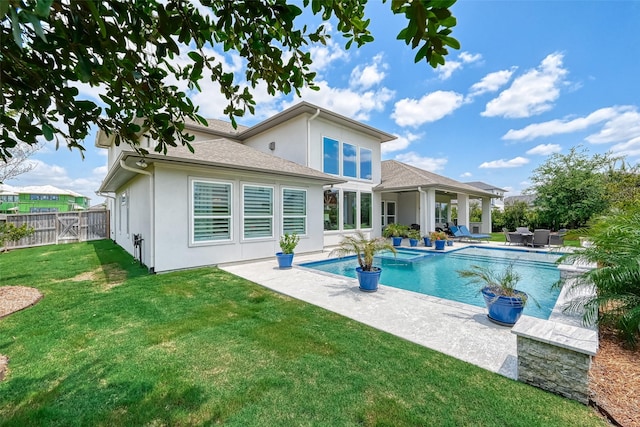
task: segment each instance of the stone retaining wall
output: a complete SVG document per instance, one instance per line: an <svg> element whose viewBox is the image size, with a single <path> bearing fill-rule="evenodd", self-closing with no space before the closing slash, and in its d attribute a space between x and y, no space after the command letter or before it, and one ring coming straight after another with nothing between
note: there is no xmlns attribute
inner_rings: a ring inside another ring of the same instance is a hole
<svg viewBox="0 0 640 427"><path fill-rule="evenodd" d="M589 329L523 316L513 328L511 332L517 335L518 380L580 402L588 405L589 395L589 372L592 357L596 354L598 344L596 330Z"/></svg>

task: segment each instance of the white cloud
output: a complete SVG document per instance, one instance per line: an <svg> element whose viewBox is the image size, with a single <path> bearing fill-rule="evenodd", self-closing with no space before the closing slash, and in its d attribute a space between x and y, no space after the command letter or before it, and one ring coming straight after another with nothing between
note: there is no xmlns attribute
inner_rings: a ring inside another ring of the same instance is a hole
<svg viewBox="0 0 640 427"><path fill-rule="evenodd" d="M330 64L338 60L343 60L348 58L346 51L343 50L340 45L331 39L328 39L326 45L316 44L310 47L309 51L313 62L310 66L310 69L318 73L318 77L321 77L323 73Z"/></svg>
<svg viewBox="0 0 640 427"><path fill-rule="evenodd" d="M591 126L617 117L622 113L634 108L629 106L623 106L619 107L610 107L597 110L585 117L581 117L570 119L558 119L545 122L532 124L518 130L510 130L501 138L504 140L532 140L541 137L545 137L554 135L571 133L584 130Z"/></svg>
<svg viewBox="0 0 640 427"><path fill-rule="evenodd" d="M637 137L626 142L617 144L611 147L611 151L614 156L640 157L640 137Z"/></svg>
<svg viewBox="0 0 640 427"><path fill-rule="evenodd" d="M350 87L355 88L367 89L382 82L386 75L385 71L383 70L388 69L388 64L382 62L382 55L378 54L373 58L373 62L369 65L364 66L360 65L357 66L352 70L350 78Z"/></svg>
<svg viewBox="0 0 640 427"><path fill-rule="evenodd" d="M316 91L304 87L301 91L301 98L304 100L335 112L357 120L367 121L372 111L384 111L385 106L394 96L395 92L387 88L383 87L376 90L369 90L365 92L359 92L351 89L335 88L330 87L326 81L316 81L316 85L321 89ZM295 100L289 103L285 103L286 107L298 102L299 101Z"/></svg>
<svg viewBox="0 0 640 427"><path fill-rule="evenodd" d="M472 173L468 172L465 172L459 175L461 176L459 177L464 178L468 178L472 176Z"/></svg>
<svg viewBox="0 0 640 427"><path fill-rule="evenodd" d="M541 144L527 151L526 154L531 155L548 155L561 152L562 150L561 146L557 144Z"/></svg>
<svg viewBox="0 0 640 427"><path fill-rule="evenodd" d="M487 117L502 116L508 118L520 118L533 116L549 110L553 107L553 102L560 96L560 88L565 82L565 77L568 71L562 67L563 54L555 53L547 56L537 68L531 70L516 78L509 88L501 92L499 96L487 103L485 111L480 114Z"/></svg>
<svg viewBox="0 0 640 427"><path fill-rule="evenodd" d="M469 64L482 60L482 54L472 54L468 52L461 52L458 56L457 60L452 59L448 59L444 65L440 66L434 70L438 75L439 79L446 80L450 78L455 71L462 69L465 64Z"/></svg>
<svg viewBox="0 0 640 427"><path fill-rule="evenodd" d="M448 91L437 91L425 95L418 100L414 99L406 98L396 102L394 110L391 116L400 127L408 126L417 127L425 123L437 121L450 114L457 109L463 104L463 96L459 93Z"/></svg>
<svg viewBox="0 0 640 427"><path fill-rule="evenodd" d="M587 141L594 144L608 143L623 142L640 137L640 114L633 106L633 108L623 112L607 121L601 130L597 133L590 135L586 138Z"/></svg>
<svg viewBox="0 0 640 427"><path fill-rule="evenodd" d="M484 93L495 92L508 83L517 67L512 67L511 69L498 71L497 72L489 73L478 82L471 86L468 97L471 98L484 94Z"/></svg>
<svg viewBox="0 0 640 427"><path fill-rule="evenodd" d="M440 158L424 157L414 152L409 152L396 155L395 160L426 170L431 172L435 172L444 169L444 167L447 163L448 159L444 158Z"/></svg>
<svg viewBox="0 0 640 427"><path fill-rule="evenodd" d="M529 163L529 159L525 158L519 156L509 160L501 159L482 163L478 168L513 168L520 167L524 165Z"/></svg>
<svg viewBox="0 0 640 427"><path fill-rule="evenodd" d="M423 137L423 134L415 134L407 131L404 135L397 135L396 133L397 139L395 140L386 142L381 145L381 151L383 155L389 153L406 149L412 142L419 139Z"/></svg>

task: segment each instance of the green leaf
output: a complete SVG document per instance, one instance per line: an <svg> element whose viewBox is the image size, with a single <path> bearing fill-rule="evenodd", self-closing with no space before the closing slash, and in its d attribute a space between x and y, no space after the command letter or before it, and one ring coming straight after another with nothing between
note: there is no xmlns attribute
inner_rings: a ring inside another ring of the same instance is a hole
<svg viewBox="0 0 640 427"><path fill-rule="evenodd" d="M42 126L42 132L46 140L49 141L53 140L54 134L54 129L46 123L45 122Z"/></svg>
<svg viewBox="0 0 640 427"><path fill-rule="evenodd" d="M53 0L37 0L34 12L39 16L43 18L48 18L52 4L53 4Z"/></svg>
<svg viewBox="0 0 640 427"><path fill-rule="evenodd" d="M41 25L40 20L36 15L29 13L26 14L28 21L33 25L36 35L40 37L44 42L47 42L47 40L44 33Z"/></svg>
<svg viewBox="0 0 640 427"><path fill-rule="evenodd" d="M192 51L188 53L188 55L193 61L198 62L203 62L203 58L198 52Z"/></svg>
<svg viewBox="0 0 640 427"><path fill-rule="evenodd" d="M6 15L8 11L10 6L9 4L9 0L0 0L0 20L2 20Z"/></svg>
<svg viewBox="0 0 640 427"><path fill-rule="evenodd" d="M11 17L10 18L12 26L12 32L14 41L21 50L22 48L22 42L20 25L18 17L16 12L14 8L10 8L10 13Z"/></svg>
<svg viewBox="0 0 640 427"><path fill-rule="evenodd" d="M107 37L107 32L104 21L99 13L93 0L85 0L85 4L89 9L93 18L98 23L102 37L105 38Z"/></svg>

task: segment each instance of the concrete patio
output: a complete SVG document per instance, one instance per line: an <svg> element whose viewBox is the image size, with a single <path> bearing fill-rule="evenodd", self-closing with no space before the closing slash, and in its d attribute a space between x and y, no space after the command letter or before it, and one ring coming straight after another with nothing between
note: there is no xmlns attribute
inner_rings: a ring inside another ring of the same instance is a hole
<svg viewBox="0 0 640 427"><path fill-rule="evenodd" d="M513 379L517 379L516 335L511 333L511 328L499 326L489 321L483 308L381 285L376 293L364 293L359 290L357 280L310 270L297 265L306 262L327 259L328 252L309 255L296 255L293 268L289 270L279 270L275 258L247 263L220 265L222 269L285 295L313 304L370 326ZM579 319L563 315L558 308L564 298L562 292L550 321L579 326ZM466 245L457 243L453 248L448 246L447 250L454 250ZM505 248L502 244L486 243L482 246L494 246Z"/></svg>

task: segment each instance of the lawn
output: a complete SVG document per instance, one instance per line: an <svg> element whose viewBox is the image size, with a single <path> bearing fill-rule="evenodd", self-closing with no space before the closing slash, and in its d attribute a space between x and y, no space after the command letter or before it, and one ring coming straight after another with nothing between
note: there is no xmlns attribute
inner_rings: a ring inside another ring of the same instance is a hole
<svg viewBox="0 0 640 427"><path fill-rule="evenodd" d="M204 425L219 424L243 426L312 425L332 426L515 425L529 426L606 425L590 408L487 371L308 304L272 292L250 282L212 267L150 276L131 257L108 240L98 242L17 250L0 255L0 285L36 286L45 296L37 305L0 320L0 352L10 358L8 375L0 384L0 425L117 425Z"/></svg>

